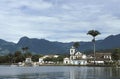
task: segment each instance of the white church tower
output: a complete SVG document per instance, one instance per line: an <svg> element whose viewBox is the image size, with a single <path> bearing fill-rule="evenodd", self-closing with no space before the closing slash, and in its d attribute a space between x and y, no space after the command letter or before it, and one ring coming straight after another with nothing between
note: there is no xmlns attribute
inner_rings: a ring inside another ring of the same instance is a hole
<svg viewBox="0 0 120 79"><path fill-rule="evenodd" d="M75 58L75 56L76 50L74 46L72 46L72 48L70 50L70 60L76 59Z"/></svg>

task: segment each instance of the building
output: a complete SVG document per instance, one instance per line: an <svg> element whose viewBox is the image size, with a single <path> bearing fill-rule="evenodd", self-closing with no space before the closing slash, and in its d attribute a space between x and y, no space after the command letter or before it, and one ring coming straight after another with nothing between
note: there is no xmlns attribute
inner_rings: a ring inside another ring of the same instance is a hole
<svg viewBox="0 0 120 79"><path fill-rule="evenodd" d="M45 55L42 57L43 59L48 58L58 58L60 56L58 55Z"/></svg>
<svg viewBox="0 0 120 79"><path fill-rule="evenodd" d="M25 66L33 66L33 62L31 58L31 57L27 58L26 58L25 62Z"/></svg>
<svg viewBox="0 0 120 79"><path fill-rule="evenodd" d="M40 59L39 57L39 64L43 64L44 62L43 58L44 59L42 56Z"/></svg>
<svg viewBox="0 0 120 79"><path fill-rule="evenodd" d="M39 65L46 64L54 64L55 62L48 60L50 61L46 61L43 59L49 58L47 59L52 58L58 58L60 56L58 55L44 55L43 57L39 58L39 63L38 61Z"/></svg>
<svg viewBox="0 0 120 79"><path fill-rule="evenodd" d="M29 57L24 60L26 61L20 62L18 64L18 66L34 66L36 64L32 61L31 57Z"/></svg>
<svg viewBox="0 0 120 79"><path fill-rule="evenodd" d="M66 59L65 57L63 63L66 64L70 64L70 59L66 57Z"/></svg>
<svg viewBox="0 0 120 79"><path fill-rule="evenodd" d="M86 65L87 63L87 56L84 54L76 50L75 47L72 46L70 49L70 58L64 58L64 59L63 63L66 64L79 65Z"/></svg>
<svg viewBox="0 0 120 79"><path fill-rule="evenodd" d="M25 62L27 63L31 63L32 61L32 59L30 58L26 58Z"/></svg>
<svg viewBox="0 0 120 79"><path fill-rule="evenodd" d="M112 62L111 55L111 53L96 53L95 56L95 64L103 64ZM89 63L94 63L94 55L92 54L90 55L89 55L88 59Z"/></svg>

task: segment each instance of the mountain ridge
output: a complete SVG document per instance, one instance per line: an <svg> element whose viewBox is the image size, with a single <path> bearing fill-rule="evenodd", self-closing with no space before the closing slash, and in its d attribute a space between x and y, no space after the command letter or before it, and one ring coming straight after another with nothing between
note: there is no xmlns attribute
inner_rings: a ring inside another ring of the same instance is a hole
<svg viewBox="0 0 120 79"><path fill-rule="evenodd" d="M45 39L31 38L24 36L26 37L19 38L21 39L17 42L19 43L14 43L10 42L0 39L0 50L1 48L0 53L4 54L5 52L6 54L6 51L10 53L11 53L17 50L21 50L21 48L25 47L29 47L29 50L32 52L42 54L68 54L69 52L70 47L74 44L74 42L70 42L66 43L55 41L50 41ZM120 48L120 34L116 35L111 35L102 40L96 40L96 50L103 50L107 49ZM93 50L93 43L89 41L90 42L82 42L84 41L80 42L80 47L77 49L80 50L82 52L87 52L85 51Z"/></svg>

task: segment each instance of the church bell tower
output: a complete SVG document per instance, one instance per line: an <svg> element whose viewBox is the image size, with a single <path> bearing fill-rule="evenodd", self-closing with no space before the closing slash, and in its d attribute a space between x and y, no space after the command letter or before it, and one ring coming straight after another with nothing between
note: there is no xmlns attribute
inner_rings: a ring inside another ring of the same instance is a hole
<svg viewBox="0 0 120 79"><path fill-rule="evenodd" d="M74 46L72 46L72 48L70 50L70 58L71 60L75 58L74 55L76 51Z"/></svg>

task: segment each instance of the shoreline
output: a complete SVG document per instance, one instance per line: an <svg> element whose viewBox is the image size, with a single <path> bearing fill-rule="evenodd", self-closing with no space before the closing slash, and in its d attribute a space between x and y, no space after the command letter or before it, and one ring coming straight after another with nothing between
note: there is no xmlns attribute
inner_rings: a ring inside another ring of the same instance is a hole
<svg viewBox="0 0 120 79"><path fill-rule="evenodd" d="M65 64L43 64L39 65L35 65L36 66L40 67L38 66L74 66L87 67L115 67L117 66L109 65L96 65L92 64L86 65L77 65ZM15 65L19 67L21 67L16 63L13 64L9 63L1 63L0 66L4 65L8 66ZM118 66L116 67L119 67L120 65ZM25 67L27 67L26 65ZM23 65L23 67L24 67L24 66ZM33 66L34 66L34 65L33 65Z"/></svg>
<svg viewBox="0 0 120 79"><path fill-rule="evenodd" d="M66 64L68 65L62 64L43 64L38 66L74 66L87 67L114 67L116 66L110 65L76 65ZM119 67L119 66L118 65L118 67Z"/></svg>

